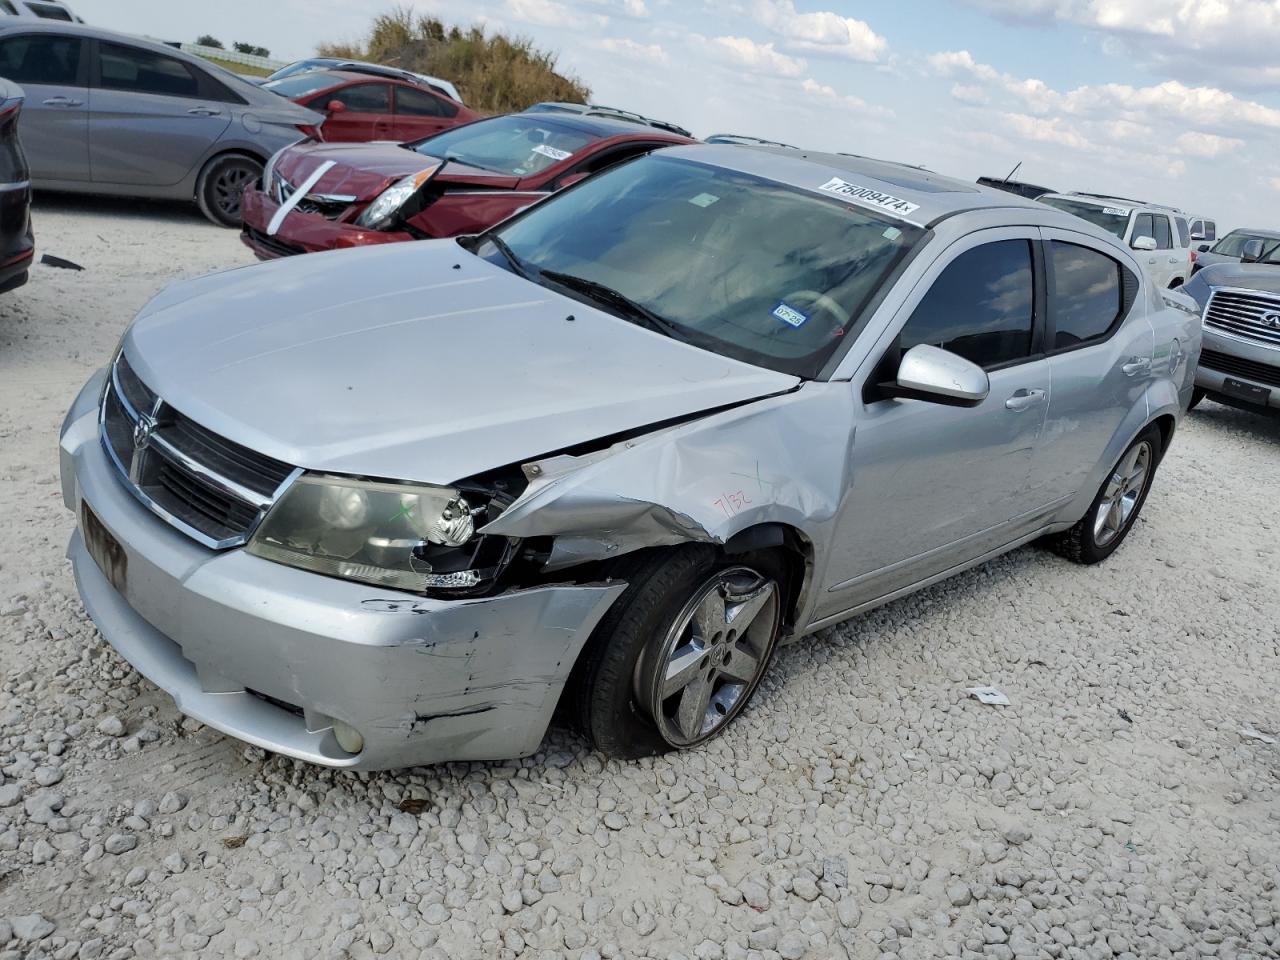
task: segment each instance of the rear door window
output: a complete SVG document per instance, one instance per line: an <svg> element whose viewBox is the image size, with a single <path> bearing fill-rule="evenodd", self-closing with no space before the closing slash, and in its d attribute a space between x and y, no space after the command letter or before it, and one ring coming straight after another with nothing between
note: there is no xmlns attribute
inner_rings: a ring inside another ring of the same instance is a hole
<svg viewBox="0 0 1280 960"><path fill-rule="evenodd" d="M1168 216L1157 215L1153 217L1154 234L1157 245L1157 249L1164 250L1172 249L1173 245L1171 229Z"/></svg>
<svg viewBox="0 0 1280 960"><path fill-rule="evenodd" d="M1115 260L1091 248L1055 240L1049 243L1049 308L1054 330L1053 350L1064 350L1104 337L1119 320L1124 307L1123 267Z"/></svg>
<svg viewBox="0 0 1280 960"><path fill-rule="evenodd" d="M1030 240L993 241L962 253L948 265L913 312L900 334L900 345L903 352L921 343L944 348L988 369L1026 359L1031 353L1034 319L1034 283Z"/></svg>
<svg viewBox="0 0 1280 960"><path fill-rule="evenodd" d="M1204 233L1206 241L1212 241L1216 240L1216 222L1211 220L1206 220L1204 223Z"/></svg>
<svg viewBox="0 0 1280 960"><path fill-rule="evenodd" d="M199 96L200 84L194 72L182 61L145 49L102 41L99 45L99 84L102 88L168 96L195 98Z"/></svg>
<svg viewBox="0 0 1280 960"><path fill-rule="evenodd" d="M1187 247L1190 242L1190 234L1186 218L1176 217L1175 222L1180 247Z"/></svg>
<svg viewBox="0 0 1280 960"><path fill-rule="evenodd" d="M83 50L82 39L41 33L43 34L13 36L0 40L0 75L20 84L73 86L82 84L79 79Z"/></svg>
<svg viewBox="0 0 1280 960"><path fill-rule="evenodd" d="M1153 224L1153 218L1151 214L1140 214L1135 217L1133 231L1131 237L1131 244L1141 237L1150 237L1154 239L1155 230Z"/></svg>
<svg viewBox="0 0 1280 960"><path fill-rule="evenodd" d="M427 92L409 87L395 86L393 90L394 94L394 108L396 113L413 116L453 118L458 113L457 106Z"/></svg>

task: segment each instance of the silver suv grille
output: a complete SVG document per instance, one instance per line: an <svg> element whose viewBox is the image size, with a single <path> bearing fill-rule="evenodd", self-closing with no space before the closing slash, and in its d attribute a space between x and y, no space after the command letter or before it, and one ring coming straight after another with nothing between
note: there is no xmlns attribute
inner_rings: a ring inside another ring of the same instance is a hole
<svg viewBox="0 0 1280 960"><path fill-rule="evenodd" d="M1219 289L1212 294L1205 315L1204 324L1235 335L1273 345L1280 345L1280 297L1263 294L1253 291Z"/></svg>
<svg viewBox="0 0 1280 960"><path fill-rule="evenodd" d="M221 550L245 543L277 496L300 471L283 462L262 455L210 432L166 403L136 376L121 353L112 367L100 414L101 441L131 492L158 515L206 546Z"/></svg>

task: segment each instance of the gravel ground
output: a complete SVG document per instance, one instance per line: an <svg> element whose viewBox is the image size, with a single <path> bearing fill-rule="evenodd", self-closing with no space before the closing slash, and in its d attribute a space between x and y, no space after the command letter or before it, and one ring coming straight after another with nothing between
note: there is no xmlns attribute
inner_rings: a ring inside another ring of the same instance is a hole
<svg viewBox="0 0 1280 960"><path fill-rule="evenodd" d="M36 267L30 284L0 303L0 957L317 956L460 958L1273 957L1280 954L1280 743L1277 697L1280 544L1275 497L1280 424L1209 403L1185 422L1130 540L1106 565L1083 569L1031 547L782 651L753 706L726 736L695 752L630 764L603 761L570 732L554 729L538 756L503 764L458 764L391 774L341 774L266 755L187 720L104 643L84 613L62 553L73 524L56 486L56 431L66 406L144 300L169 280L251 261L237 239L186 208L45 198L36 211L39 248L85 265L84 273ZM963 692L978 683L999 686L1013 705L984 706Z"/></svg>

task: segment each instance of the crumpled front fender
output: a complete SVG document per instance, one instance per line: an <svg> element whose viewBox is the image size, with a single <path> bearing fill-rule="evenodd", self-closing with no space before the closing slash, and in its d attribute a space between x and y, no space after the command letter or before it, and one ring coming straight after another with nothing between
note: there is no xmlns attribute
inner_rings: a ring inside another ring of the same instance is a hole
<svg viewBox="0 0 1280 960"><path fill-rule="evenodd" d="M795 391L730 409L581 456L557 456L524 464L530 487L483 533L523 537L554 536L549 570L620 555L639 549L688 542L723 543L741 531L765 522L784 523L801 531L811 542L823 544L847 488L852 430L839 428L852 423L853 392L847 383L810 383ZM845 443L831 441L844 435Z"/></svg>

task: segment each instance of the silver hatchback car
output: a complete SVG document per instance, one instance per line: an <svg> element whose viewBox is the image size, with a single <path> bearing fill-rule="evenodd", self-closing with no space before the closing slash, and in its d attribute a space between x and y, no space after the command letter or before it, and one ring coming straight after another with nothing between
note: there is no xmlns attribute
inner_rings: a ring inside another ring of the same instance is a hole
<svg viewBox="0 0 1280 960"><path fill-rule="evenodd" d="M68 549L86 606L109 643L196 719L267 749L325 765L367 769L531 754L560 703L602 751L620 757L693 746L723 731L750 699L778 646L1039 538L1083 564L1107 558L1130 531L1191 395L1201 325L1187 297L1153 288L1129 251L1106 232L1040 204L896 164L783 149L701 145L663 150L587 180L479 236L298 257L176 284L145 306L111 361L76 398L61 433L63 495L80 522Z"/></svg>

